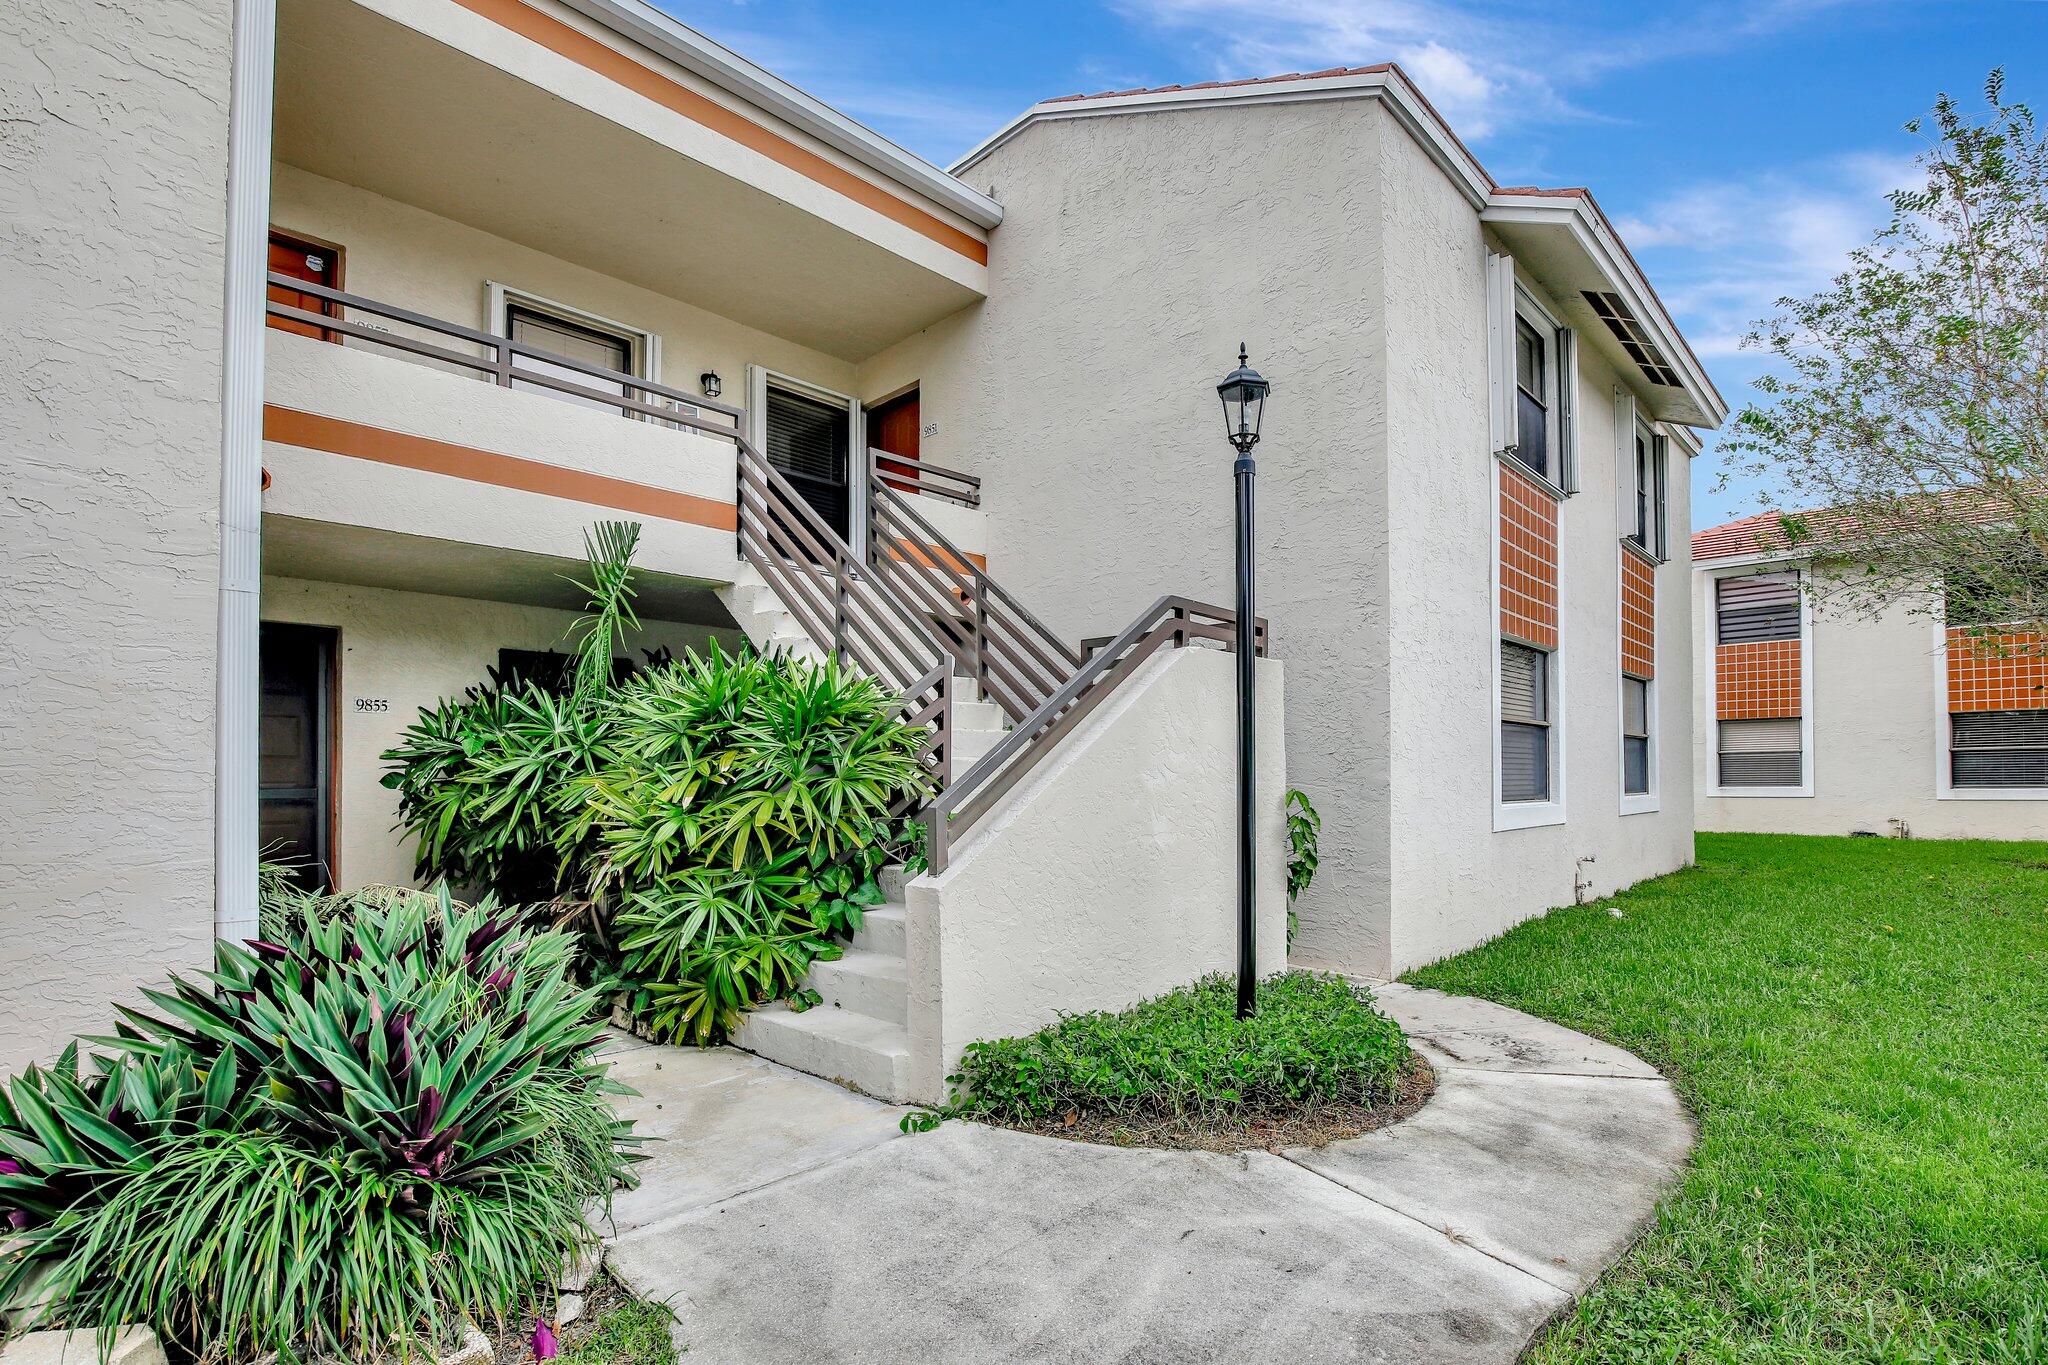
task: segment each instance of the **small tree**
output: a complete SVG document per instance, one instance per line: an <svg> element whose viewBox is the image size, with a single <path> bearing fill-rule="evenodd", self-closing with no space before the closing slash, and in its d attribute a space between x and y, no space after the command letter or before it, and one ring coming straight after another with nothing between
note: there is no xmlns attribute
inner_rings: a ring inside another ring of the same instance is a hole
<svg viewBox="0 0 2048 1365"><path fill-rule="evenodd" d="M1938 97L1931 119L1905 125L1930 141L1917 160L1926 183L1891 193L1892 220L1826 289L1805 299L1780 298L1776 316L1758 325L1745 344L1777 356L1782 368L1755 381L1765 400L1741 411L1722 449L1728 457L1722 484L1736 474L1764 478L1792 505L1826 510L1781 516L1766 538L1812 555L1815 591L1866 614L1890 606L1937 612L1944 583L1972 624L2011 621L2048 634L2048 257L2048 149L2027 105L2004 102L2002 71L1986 81L1987 112L1967 116L1947 94Z"/></svg>

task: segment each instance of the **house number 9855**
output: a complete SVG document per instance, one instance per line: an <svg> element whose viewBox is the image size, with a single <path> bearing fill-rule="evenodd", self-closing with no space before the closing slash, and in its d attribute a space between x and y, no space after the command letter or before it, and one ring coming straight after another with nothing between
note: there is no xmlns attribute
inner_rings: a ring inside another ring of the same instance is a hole
<svg viewBox="0 0 2048 1365"><path fill-rule="evenodd" d="M389 699L380 697L359 697L354 700L354 709L360 713L388 712L390 708Z"/></svg>

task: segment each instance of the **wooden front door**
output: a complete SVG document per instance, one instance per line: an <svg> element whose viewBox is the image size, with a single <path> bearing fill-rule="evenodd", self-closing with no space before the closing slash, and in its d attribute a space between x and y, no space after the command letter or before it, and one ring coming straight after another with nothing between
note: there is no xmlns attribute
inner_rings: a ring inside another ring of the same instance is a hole
<svg viewBox="0 0 2048 1365"><path fill-rule="evenodd" d="M268 269L270 273L287 276L334 289L341 288L341 250L336 247L287 234L273 229L269 235ZM334 305L309 293L274 284L268 287L268 300L329 316L339 315ZM268 324L274 328L329 341L338 341L338 333L293 319L271 317Z"/></svg>
<svg viewBox="0 0 2048 1365"><path fill-rule="evenodd" d="M868 443L876 458L876 468L890 487L905 492L916 492L914 484L887 477L892 474L911 474L915 472L907 466L920 458L921 410L919 390L913 390L868 409L867 419ZM884 454L900 457L897 461L882 458Z"/></svg>
<svg viewBox="0 0 2048 1365"><path fill-rule="evenodd" d="M289 865L307 890L328 891L333 885L333 751L335 631L324 628L264 622L261 627L261 697L259 719L259 845L263 860Z"/></svg>

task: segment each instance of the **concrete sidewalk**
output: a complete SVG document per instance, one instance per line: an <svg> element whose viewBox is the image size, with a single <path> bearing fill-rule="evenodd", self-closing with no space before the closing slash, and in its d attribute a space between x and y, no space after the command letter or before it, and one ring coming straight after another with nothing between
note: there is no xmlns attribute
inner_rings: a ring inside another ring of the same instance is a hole
<svg viewBox="0 0 2048 1365"><path fill-rule="evenodd" d="M1131 1361L1508 1361L1633 1238L1691 1147L1691 1126L1668 1085L1630 1054L1499 1006L1389 984L1375 992L1439 1072L1438 1094L1410 1121L1327 1148L1235 1155L1104 1148L954 1122L931 1134L899 1135L900 1110L746 1055L621 1044L615 1069L644 1095L628 1109L651 1143L643 1188L618 1200L611 1265L636 1291L674 1306L693 1362Z"/></svg>

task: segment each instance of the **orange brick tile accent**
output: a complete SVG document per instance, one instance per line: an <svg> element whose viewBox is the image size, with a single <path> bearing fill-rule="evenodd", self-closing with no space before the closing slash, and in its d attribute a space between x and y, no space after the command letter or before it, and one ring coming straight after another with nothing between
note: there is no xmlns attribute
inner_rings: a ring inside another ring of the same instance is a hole
<svg viewBox="0 0 2048 1365"><path fill-rule="evenodd" d="M1645 679L1654 678L1655 652L1655 568L1643 557L1624 546L1619 549L1621 565L1620 611L1621 669L1630 676Z"/></svg>
<svg viewBox="0 0 2048 1365"><path fill-rule="evenodd" d="M1800 640L1776 640L1746 643L1717 645L1715 659L1716 714L1718 719L1760 719L1798 717L1802 712L1802 657Z"/></svg>
<svg viewBox="0 0 2048 1365"><path fill-rule="evenodd" d="M2042 654L2042 641L2034 632L2017 632L1973 637L1967 628L1953 627L1947 631L1948 706L1951 712L2023 710L2048 707L2048 655Z"/></svg>
<svg viewBox="0 0 2048 1365"><path fill-rule="evenodd" d="M1541 648L1554 649L1558 642L1558 505L1555 499L1532 481L1504 463L1500 465L1499 566L1500 630L1502 635Z"/></svg>

